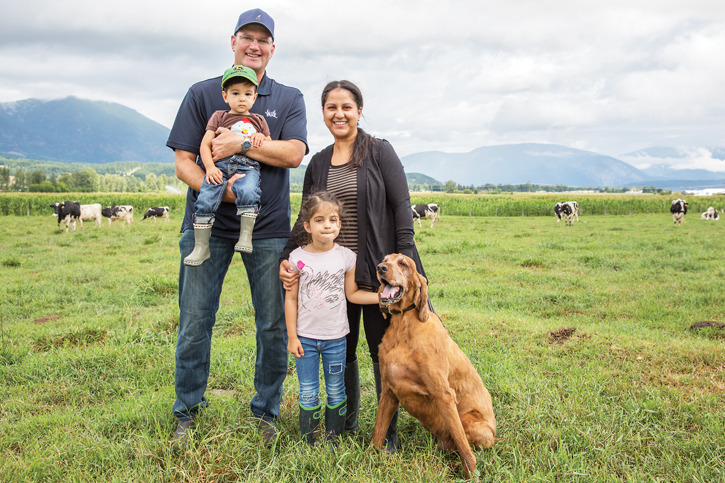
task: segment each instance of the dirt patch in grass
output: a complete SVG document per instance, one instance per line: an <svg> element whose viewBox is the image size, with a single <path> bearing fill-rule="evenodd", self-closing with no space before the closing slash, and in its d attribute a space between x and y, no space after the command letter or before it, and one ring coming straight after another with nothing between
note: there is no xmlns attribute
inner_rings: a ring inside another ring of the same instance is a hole
<svg viewBox="0 0 725 483"><path fill-rule="evenodd" d="M50 315L52 316L48 316L37 318L32 322L36 324L41 324L49 322L61 318L61 316L59 315Z"/></svg>
<svg viewBox="0 0 725 483"><path fill-rule="evenodd" d="M701 321L699 322L693 323L690 327L691 330L698 329L706 327L714 327L720 329L721 329L725 328L725 323L718 322L712 321Z"/></svg>
<svg viewBox="0 0 725 483"><path fill-rule="evenodd" d="M561 344L572 337L576 330L576 328L568 328L564 327L566 328L561 328L554 331L550 332L550 342L553 344Z"/></svg>

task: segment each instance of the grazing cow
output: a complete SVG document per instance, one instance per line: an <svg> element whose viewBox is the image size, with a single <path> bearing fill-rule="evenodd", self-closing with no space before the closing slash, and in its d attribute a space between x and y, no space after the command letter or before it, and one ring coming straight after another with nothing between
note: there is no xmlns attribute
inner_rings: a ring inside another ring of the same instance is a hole
<svg viewBox="0 0 725 483"><path fill-rule="evenodd" d="M574 209L571 204L568 202L563 204L561 208L561 214L564 218L566 226L572 226L575 219L575 213Z"/></svg>
<svg viewBox="0 0 725 483"><path fill-rule="evenodd" d="M422 228L421 219L431 219L431 229L438 218L439 205L432 203L429 204L417 204L411 206L413 219L414 223L417 219L420 228L421 226Z"/></svg>
<svg viewBox="0 0 725 483"><path fill-rule="evenodd" d="M153 218L155 223L157 217L164 217L168 223L169 219L169 209L168 205L163 207L155 207L149 208L147 212L143 215L142 221L148 218Z"/></svg>
<svg viewBox="0 0 725 483"><path fill-rule="evenodd" d="M670 212L672 213L675 226L678 222L681 226L684 222L686 213L687 213L687 207L688 205L686 201L682 199L677 199L672 201Z"/></svg>
<svg viewBox="0 0 725 483"><path fill-rule="evenodd" d="M49 206L54 209L53 217L54 216L58 217L58 228L62 230L61 223L65 223L67 233L69 230L69 225L71 225L73 232L76 228L76 222L80 220L81 214L81 207L80 203L72 201L65 201L63 202L57 202Z"/></svg>
<svg viewBox="0 0 725 483"><path fill-rule="evenodd" d="M574 219L578 222L579 221L578 212L578 202L574 201L569 201L563 202L556 203L554 209L557 222L561 222L563 211L563 206L569 206L570 216L572 217L572 223ZM571 223L568 224L571 225Z"/></svg>
<svg viewBox="0 0 725 483"><path fill-rule="evenodd" d="M83 225L83 221L94 220L96 226L101 226L102 214L102 206L98 203L94 203L96 204L80 205L80 222L81 228Z"/></svg>
<svg viewBox="0 0 725 483"><path fill-rule="evenodd" d="M130 225L133 221L133 207L129 205L123 205L119 206L110 206L102 210L102 215L108 219L110 225L113 220L125 220Z"/></svg>
<svg viewBox="0 0 725 483"><path fill-rule="evenodd" d="M719 220L719 215L717 211L717 210L712 207L709 207L706 211L701 214L701 219L706 220L712 220L716 221Z"/></svg>

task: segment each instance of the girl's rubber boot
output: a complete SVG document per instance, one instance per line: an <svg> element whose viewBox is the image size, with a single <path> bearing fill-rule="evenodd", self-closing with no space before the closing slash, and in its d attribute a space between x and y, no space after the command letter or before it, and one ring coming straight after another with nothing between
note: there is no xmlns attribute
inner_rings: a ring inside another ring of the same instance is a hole
<svg viewBox="0 0 725 483"><path fill-rule="evenodd" d="M333 407L326 405L325 412L325 432L327 442L334 448L338 444L340 436L344 433L347 407L347 399Z"/></svg>
<svg viewBox="0 0 725 483"><path fill-rule="evenodd" d="M252 235L257 215L256 213L248 213L246 212L241 214L240 227L240 237L235 245L234 250L238 252L251 253L253 249L252 246Z"/></svg>
<svg viewBox="0 0 725 483"><path fill-rule="evenodd" d="M299 407L299 413L300 435L302 441L304 441L311 446L315 444L316 440L316 431L319 426L322 415L321 404L319 404L314 408L306 408L300 404Z"/></svg>
<svg viewBox="0 0 725 483"><path fill-rule="evenodd" d="M205 261L210 258L209 242L211 234L212 224L200 224L194 223L194 229L195 245L193 251L184 260L184 264L188 266L199 266Z"/></svg>

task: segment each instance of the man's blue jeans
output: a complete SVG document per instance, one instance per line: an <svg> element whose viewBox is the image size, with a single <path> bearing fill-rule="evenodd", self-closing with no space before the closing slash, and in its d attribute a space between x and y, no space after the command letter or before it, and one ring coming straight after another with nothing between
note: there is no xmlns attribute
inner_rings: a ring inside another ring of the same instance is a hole
<svg viewBox="0 0 725 483"><path fill-rule="evenodd" d="M236 238L230 239L212 236L209 244L211 256L204 264L197 266L185 266L182 261L194 249L194 230L186 230L179 241L181 259L179 279L179 304L180 312L175 364L175 378L176 400L173 406L174 416L183 421L193 419L201 408L208 405L205 395L209 375L211 340L223 282L234 253ZM256 355L254 385L256 392L250 404L253 415L273 422L279 415L283 384L287 371L288 358L286 325L284 315L284 292L279 276L279 257L288 239L284 238L253 240L253 253L241 253L251 289L252 302L255 312L256 336Z"/></svg>
<svg viewBox="0 0 725 483"><path fill-rule="evenodd" d="M320 357L322 358L323 370L327 395L327 406L335 407L346 399L346 394L344 381L346 348L346 337L329 340L320 340L303 337L299 337L304 353L302 357L295 359L300 388L299 397L300 404L306 408L315 408L319 403L319 373Z"/></svg>
<svg viewBox="0 0 725 483"><path fill-rule="evenodd" d="M222 171L224 181L218 184L210 184L205 177L195 204L195 223L213 223L215 214L223 199L229 178L238 173L246 175L233 182L232 190L236 198L237 214L248 212L255 212L259 209L261 195L259 163L245 156L239 155L234 155L216 162L216 167Z"/></svg>

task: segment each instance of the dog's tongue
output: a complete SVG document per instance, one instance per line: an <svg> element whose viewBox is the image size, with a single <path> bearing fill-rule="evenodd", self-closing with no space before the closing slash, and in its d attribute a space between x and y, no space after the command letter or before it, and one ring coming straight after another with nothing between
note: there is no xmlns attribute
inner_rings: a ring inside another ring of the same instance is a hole
<svg viewBox="0 0 725 483"><path fill-rule="evenodd" d="M389 299L395 297L398 293L400 289L399 287L395 287L390 285L385 285L382 292L381 296L385 299Z"/></svg>

